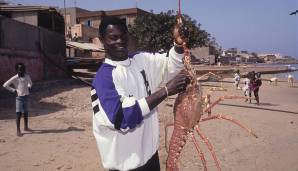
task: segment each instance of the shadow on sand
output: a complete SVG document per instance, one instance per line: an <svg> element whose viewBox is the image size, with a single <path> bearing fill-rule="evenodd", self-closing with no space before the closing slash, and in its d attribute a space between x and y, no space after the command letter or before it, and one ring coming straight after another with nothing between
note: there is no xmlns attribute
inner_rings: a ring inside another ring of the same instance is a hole
<svg viewBox="0 0 298 171"><path fill-rule="evenodd" d="M74 127L69 127L66 129L43 129L45 130L41 129L30 129L30 130L26 132L22 132L22 134L39 134L54 133L64 133L74 131L80 132L85 131L85 129Z"/></svg>
<svg viewBox="0 0 298 171"><path fill-rule="evenodd" d="M42 101L43 98L50 97L65 91L69 91L73 89L78 88L86 87L86 85L76 80L54 80L56 81L51 81L36 83L34 84L29 97L29 117L31 117L50 114L61 110L68 107L63 105L58 102L48 102ZM15 119L15 95L6 90L4 90L0 88L1 89L0 94L0 120L11 119Z"/></svg>
<svg viewBox="0 0 298 171"><path fill-rule="evenodd" d="M279 112L289 113L290 114L298 114L298 112L289 111L276 109L271 109L263 107L259 107L263 105L266 106L277 106L279 105L268 103L260 103L260 106L251 106L239 105L229 104L223 103L219 103L219 105L230 106L236 107L247 108L255 109L264 110Z"/></svg>

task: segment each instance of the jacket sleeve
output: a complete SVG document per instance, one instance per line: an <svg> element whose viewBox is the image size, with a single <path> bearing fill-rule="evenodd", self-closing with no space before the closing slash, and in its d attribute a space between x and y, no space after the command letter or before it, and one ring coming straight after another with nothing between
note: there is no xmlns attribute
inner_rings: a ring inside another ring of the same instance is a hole
<svg viewBox="0 0 298 171"><path fill-rule="evenodd" d="M155 91L157 88L166 83L170 80L176 75L183 69L183 61L182 63L183 54L179 54L173 49L175 48L171 48L167 56L167 53L160 54L160 53L151 54L153 53L145 53L145 59L143 65L149 75L149 80L153 91Z"/></svg>
<svg viewBox="0 0 298 171"><path fill-rule="evenodd" d="M100 113L99 113L101 120L103 120L102 124L111 128L119 130L125 132L131 129L134 129L138 124L142 123L144 117L151 112L145 99L146 98L137 99L133 97L129 97L125 95L124 89L122 88L121 81L117 80L117 78L113 78L113 69L107 70L96 75L95 79L93 82L93 86L95 90L98 97L98 101Z"/></svg>

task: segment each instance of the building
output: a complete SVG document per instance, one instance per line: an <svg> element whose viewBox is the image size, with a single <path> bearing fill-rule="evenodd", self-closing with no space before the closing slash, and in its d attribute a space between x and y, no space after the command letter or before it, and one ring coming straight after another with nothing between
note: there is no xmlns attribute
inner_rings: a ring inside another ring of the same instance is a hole
<svg viewBox="0 0 298 171"><path fill-rule="evenodd" d="M66 36L69 35L67 38L72 38L77 37L76 41L87 42L96 44L100 47L103 47L102 46L98 38L99 37L98 33L98 29L102 18L104 16L114 16L118 17L122 19L126 22L127 26L133 25L135 20L138 15L144 15L149 14L149 13L145 11L138 8L132 8L115 10L105 11L89 11L84 9L76 8L68 8L64 10L59 10L61 14L65 16L66 22L66 28L67 32ZM131 44L130 50L135 49L135 45ZM132 36L130 39L133 40Z"/></svg>
<svg viewBox="0 0 298 171"><path fill-rule="evenodd" d="M215 54L212 54L211 52L211 48L209 47L199 47L191 49L191 53L193 57L192 59L192 63L195 64L202 64L202 63L206 64L210 64L212 65L216 63L216 61Z"/></svg>
<svg viewBox="0 0 298 171"><path fill-rule="evenodd" d="M239 52L237 48L230 48L228 49L223 51L224 55L222 56L232 56L230 57L236 56Z"/></svg>
<svg viewBox="0 0 298 171"><path fill-rule="evenodd" d="M0 15L17 21L44 28L64 35L64 21L63 16L52 7L42 6L33 6L13 5L0 5Z"/></svg>
<svg viewBox="0 0 298 171"><path fill-rule="evenodd" d="M283 58L283 56L279 54L272 54L268 53L270 54L259 54L257 55L267 63L272 63L278 60L284 59Z"/></svg>
<svg viewBox="0 0 298 171"><path fill-rule="evenodd" d="M60 14L54 11L50 7L28 6L1 6L0 7L0 50L0 85L2 83L15 74L14 65L19 62L23 62L27 66L27 71L30 75L33 81L65 78L66 74L61 70L65 69L65 60L64 62L65 52L64 23L63 18Z"/></svg>

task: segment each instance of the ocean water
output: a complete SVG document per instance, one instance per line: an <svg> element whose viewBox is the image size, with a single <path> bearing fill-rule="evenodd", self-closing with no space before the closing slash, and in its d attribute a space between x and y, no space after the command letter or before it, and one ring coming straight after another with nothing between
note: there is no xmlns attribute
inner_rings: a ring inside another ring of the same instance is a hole
<svg viewBox="0 0 298 171"><path fill-rule="evenodd" d="M298 80L298 71L294 71L292 72L288 72L276 74L272 74L276 77L282 80L287 80L288 76L288 74L289 74L293 75L295 80ZM268 66L272 67L276 66L274 67L287 66L294 67L298 69L298 64L286 64L288 65L284 64L256 64L259 66Z"/></svg>
<svg viewBox="0 0 298 171"><path fill-rule="evenodd" d="M294 71L294 72L283 73L277 74L277 77L283 79L287 79L288 74L289 74L293 75L295 80L297 80L298 78L298 71ZM298 69L298 64L290 64L291 67L294 67Z"/></svg>

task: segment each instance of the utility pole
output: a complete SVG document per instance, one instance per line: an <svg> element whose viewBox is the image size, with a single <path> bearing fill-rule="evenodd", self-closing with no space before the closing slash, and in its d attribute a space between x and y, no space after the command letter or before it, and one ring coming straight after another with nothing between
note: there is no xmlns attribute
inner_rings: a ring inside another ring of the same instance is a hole
<svg viewBox="0 0 298 171"><path fill-rule="evenodd" d="M64 20L65 24L64 22L65 26L65 36L67 33L67 26L66 22L67 24L66 19L66 0L64 0Z"/></svg>
<svg viewBox="0 0 298 171"><path fill-rule="evenodd" d="M138 8L138 0L135 0L135 8Z"/></svg>

